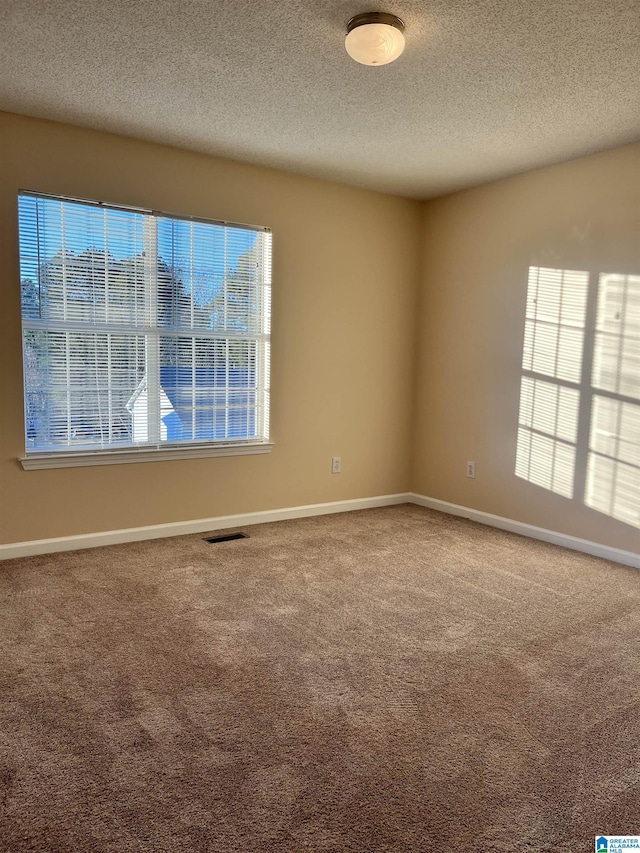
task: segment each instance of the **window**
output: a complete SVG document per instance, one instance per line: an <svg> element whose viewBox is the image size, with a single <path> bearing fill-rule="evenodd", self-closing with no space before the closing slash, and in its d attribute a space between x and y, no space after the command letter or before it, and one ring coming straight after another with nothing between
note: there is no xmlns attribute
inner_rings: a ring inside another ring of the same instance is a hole
<svg viewBox="0 0 640 853"><path fill-rule="evenodd" d="M20 261L25 399L26 467L37 467L246 452L269 451L269 353L271 266L271 236L269 230L193 219L91 202L24 193L19 196Z"/></svg>

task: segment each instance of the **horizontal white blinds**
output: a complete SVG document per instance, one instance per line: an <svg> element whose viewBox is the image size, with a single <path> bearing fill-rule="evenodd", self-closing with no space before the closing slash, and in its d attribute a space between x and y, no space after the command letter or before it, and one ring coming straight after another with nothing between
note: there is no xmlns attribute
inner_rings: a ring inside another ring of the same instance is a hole
<svg viewBox="0 0 640 853"><path fill-rule="evenodd" d="M25 193L19 196L19 218L27 453L157 446L169 443L254 442L268 438L271 235L267 230L183 218Z"/></svg>

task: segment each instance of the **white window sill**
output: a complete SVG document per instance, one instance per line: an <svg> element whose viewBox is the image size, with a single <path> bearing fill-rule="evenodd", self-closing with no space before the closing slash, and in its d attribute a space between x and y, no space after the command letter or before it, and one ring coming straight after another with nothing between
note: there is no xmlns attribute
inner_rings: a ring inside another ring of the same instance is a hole
<svg viewBox="0 0 640 853"><path fill-rule="evenodd" d="M167 461L224 456L266 454L270 453L274 445L268 442L258 442L241 444L216 444L191 446L187 445L159 448L137 448L121 450L41 453L29 455L19 460L24 470L72 467L77 467L131 463Z"/></svg>

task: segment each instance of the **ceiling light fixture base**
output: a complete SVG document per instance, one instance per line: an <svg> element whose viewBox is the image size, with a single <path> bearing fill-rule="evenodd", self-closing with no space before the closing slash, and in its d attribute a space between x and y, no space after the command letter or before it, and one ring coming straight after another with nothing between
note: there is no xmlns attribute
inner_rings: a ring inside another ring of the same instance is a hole
<svg viewBox="0 0 640 853"><path fill-rule="evenodd" d="M347 34L359 26L373 24L382 24L396 28L403 33L405 28L404 22L398 17L392 14L377 12L370 12L357 15L351 18L347 24Z"/></svg>

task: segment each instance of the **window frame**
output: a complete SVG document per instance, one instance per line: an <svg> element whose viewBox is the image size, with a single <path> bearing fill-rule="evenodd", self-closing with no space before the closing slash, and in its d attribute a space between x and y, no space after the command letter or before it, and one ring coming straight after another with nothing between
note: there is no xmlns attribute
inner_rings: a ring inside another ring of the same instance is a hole
<svg viewBox="0 0 640 853"><path fill-rule="evenodd" d="M271 262L262 285L268 299L261 306L260 318L263 325L261 336L265 345L262 368L264 380L261 390L264 425L261 437L230 438L178 441L164 441L152 444L118 445L111 448L66 448L58 450L29 450L27 444L26 382L24 352L22 348L24 456L19 457L19 462L25 470L194 459L211 457L264 454L270 453L274 446L269 434L270 379L271 269ZM147 208L22 189L18 189L17 198L27 197L93 206L100 209L121 211L153 217L155 223L161 218L266 233L269 237L268 250L270 262L272 247L272 232L268 227L173 213ZM24 317L22 301L20 305L22 330L21 343L24 339L24 331L30 328L29 318ZM176 328L184 330L185 335L198 335L198 329L185 326ZM154 334L161 335L164 327L155 325ZM21 246L19 242L17 259L22 262ZM42 328L46 321L31 321ZM92 326L87 326L87 333L91 333Z"/></svg>

